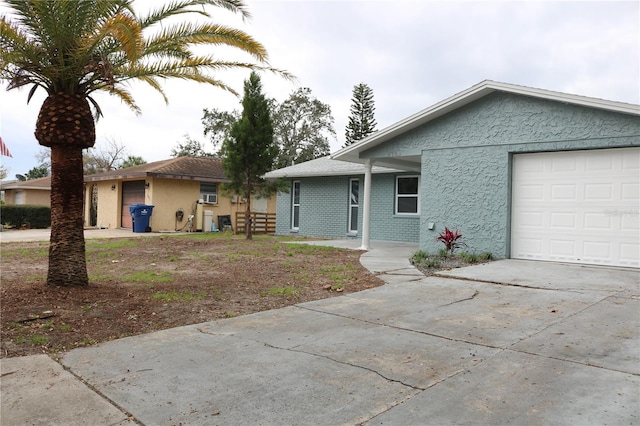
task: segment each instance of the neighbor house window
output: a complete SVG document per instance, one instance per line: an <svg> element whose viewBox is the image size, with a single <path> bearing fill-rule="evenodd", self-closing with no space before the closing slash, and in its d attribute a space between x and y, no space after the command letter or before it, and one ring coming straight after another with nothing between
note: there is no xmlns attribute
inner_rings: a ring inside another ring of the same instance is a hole
<svg viewBox="0 0 640 426"><path fill-rule="evenodd" d="M16 205L20 205L25 204L25 194L23 190L17 190L15 194L15 198L14 202Z"/></svg>
<svg viewBox="0 0 640 426"><path fill-rule="evenodd" d="M200 185L200 197L205 203L210 204L217 204L218 199L217 196L217 183L208 183L202 182Z"/></svg>
<svg viewBox="0 0 640 426"><path fill-rule="evenodd" d="M291 226L293 230L299 230L300 202L300 181L293 181L292 194L292 215Z"/></svg>
<svg viewBox="0 0 640 426"><path fill-rule="evenodd" d="M419 214L419 176L400 176L396 178L395 214Z"/></svg>

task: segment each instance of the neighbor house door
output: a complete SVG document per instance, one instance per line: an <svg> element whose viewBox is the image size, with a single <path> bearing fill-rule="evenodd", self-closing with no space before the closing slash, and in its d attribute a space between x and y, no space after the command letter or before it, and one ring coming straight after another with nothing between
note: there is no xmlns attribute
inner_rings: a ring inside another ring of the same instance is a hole
<svg viewBox="0 0 640 426"><path fill-rule="evenodd" d="M144 179L139 181L128 181L122 182L122 194L121 217L121 227L126 228L133 228L132 220L129 208L130 204L141 204L145 203L145 183Z"/></svg>

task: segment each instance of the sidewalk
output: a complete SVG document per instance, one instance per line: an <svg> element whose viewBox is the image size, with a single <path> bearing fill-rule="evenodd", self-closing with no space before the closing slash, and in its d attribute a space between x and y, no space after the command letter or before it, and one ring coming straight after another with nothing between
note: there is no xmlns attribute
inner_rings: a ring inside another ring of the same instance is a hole
<svg viewBox="0 0 640 426"><path fill-rule="evenodd" d="M30 229L28 230L5 230L0 233L0 243L17 242L42 241L49 241L50 237L50 229ZM119 228L115 229L84 228L84 233L85 239L102 238L121 238L125 237L130 238L139 237L164 235L161 233L135 233L128 229L123 229Z"/></svg>

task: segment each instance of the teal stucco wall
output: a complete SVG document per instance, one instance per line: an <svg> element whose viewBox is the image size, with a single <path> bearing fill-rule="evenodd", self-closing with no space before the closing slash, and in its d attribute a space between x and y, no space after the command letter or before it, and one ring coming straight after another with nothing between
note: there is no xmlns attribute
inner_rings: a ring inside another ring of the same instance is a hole
<svg viewBox="0 0 640 426"><path fill-rule="evenodd" d="M460 229L470 252L488 251L499 257L510 257L511 162L513 154L520 153L640 146L640 117L504 93L495 93L363 153L362 157L379 158L421 154L421 213L419 231L420 249L434 252L443 247L435 238L445 226ZM429 222L436 223L433 231L426 229Z"/></svg>

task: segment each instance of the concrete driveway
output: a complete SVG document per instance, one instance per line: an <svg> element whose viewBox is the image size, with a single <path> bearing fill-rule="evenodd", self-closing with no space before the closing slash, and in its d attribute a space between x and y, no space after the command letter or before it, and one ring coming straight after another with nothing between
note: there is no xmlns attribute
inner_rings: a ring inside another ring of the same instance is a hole
<svg viewBox="0 0 640 426"><path fill-rule="evenodd" d="M593 424L636 424L640 422L640 287L638 270L506 260L456 270L426 279L408 264L409 247L379 246L362 256L363 264L380 275L388 284L368 291L235 318L176 328L70 351L60 359L65 370L51 360L50 372L33 379L28 389L44 388L35 399L13 391L44 356L2 360L3 379L2 424L63 424L131 424L135 421L147 425L298 425ZM19 408L29 402L39 407L56 396L56 385L61 401L51 412L61 412L39 423ZM66 396L56 381L64 379L74 386ZM78 407L90 407L78 416Z"/></svg>
<svg viewBox="0 0 640 426"><path fill-rule="evenodd" d="M50 229L39 229L17 230L11 230L0 231L0 243L39 241L50 241ZM111 229L84 228L84 235L85 239L107 238L132 238L150 236L164 235L160 233L135 233L130 229L125 229L121 228Z"/></svg>

